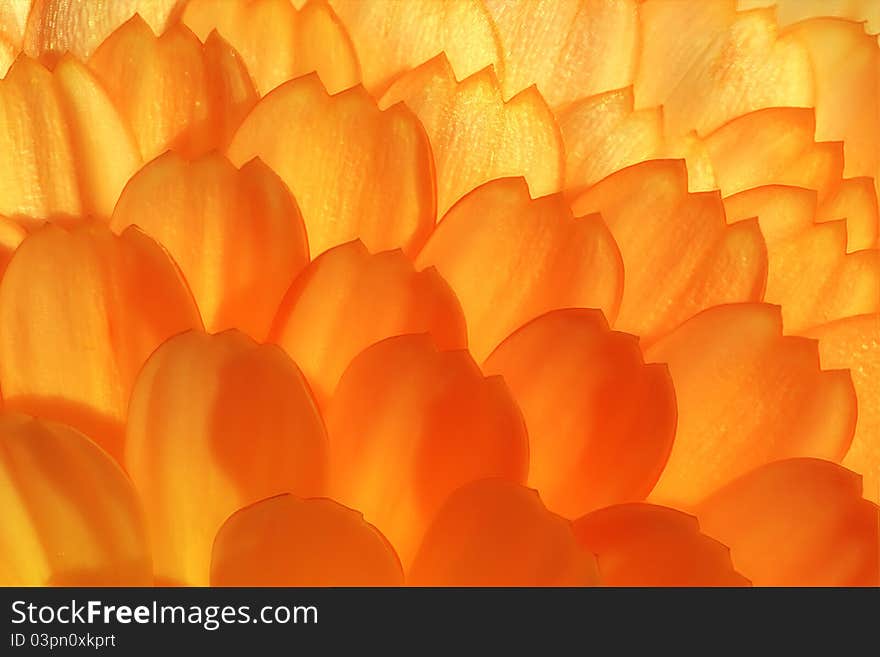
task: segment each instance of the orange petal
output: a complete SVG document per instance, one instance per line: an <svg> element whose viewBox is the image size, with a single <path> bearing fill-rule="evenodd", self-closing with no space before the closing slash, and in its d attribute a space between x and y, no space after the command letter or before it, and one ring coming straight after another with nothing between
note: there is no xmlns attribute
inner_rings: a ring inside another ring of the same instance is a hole
<svg viewBox="0 0 880 657"><path fill-rule="evenodd" d="M285 83L261 100L241 126L229 148L229 157L237 166L258 155L279 174L292 191L303 213L313 258L335 245L360 238L372 252L401 247L409 254L418 249L434 225L435 198L430 146L419 120L401 104L380 112L373 99L359 86L332 96L327 93L316 75L308 75ZM345 145L345 157L340 156L339 144Z"/></svg>
<svg viewBox="0 0 880 657"><path fill-rule="evenodd" d="M133 389L126 434L125 465L144 504L152 542L155 574L158 582L205 586L209 579L212 541L224 521L237 509L267 497L289 491L302 496L319 495L323 492L326 441L324 428L304 379L292 361L277 346L259 345L235 330L213 335L190 331L165 342L148 360Z"/></svg>
<svg viewBox="0 0 880 657"><path fill-rule="evenodd" d="M815 120L813 110L785 107L757 111L733 120L705 138L705 146L719 188L724 196L762 185L777 184L797 186L818 190L820 202L824 201L842 177L844 155L842 143L834 142L814 142Z"/></svg>
<svg viewBox="0 0 880 657"><path fill-rule="evenodd" d="M344 370L355 356L365 348L387 337L413 333L430 333L438 347L444 350L464 349L467 345L466 327L460 306L453 292L433 268L418 272L400 251L389 251L371 255L359 240L330 249L311 263L290 288L279 310L270 338L284 348L304 372L319 403L322 407L333 392Z"/></svg>
<svg viewBox="0 0 880 657"><path fill-rule="evenodd" d="M3 522L0 531L0 586L144 586L151 584L151 565L142 512L134 490L122 470L90 440L69 427L16 414L2 414L0 418L0 503L3 509Z"/></svg>
<svg viewBox="0 0 880 657"><path fill-rule="evenodd" d="M7 71L21 51L26 24L33 0L13 0L0 4L0 78L6 75Z"/></svg>
<svg viewBox="0 0 880 657"><path fill-rule="evenodd" d="M75 216L88 215L109 216L125 182L140 164L140 155L127 127L104 90L88 69L73 58L65 57L51 73L34 60L20 56L0 84L0 213L14 219L41 220L60 215Z"/></svg>
<svg viewBox="0 0 880 657"><path fill-rule="evenodd" d="M575 521L573 527L576 538L583 548L596 554L603 584L609 586L728 586L748 586L749 582L732 568L729 548L701 532L696 518L671 508L641 503L616 505L596 511Z"/></svg>
<svg viewBox="0 0 880 657"><path fill-rule="evenodd" d="M26 235L25 229L17 223L7 218L0 215L0 280L14 252Z"/></svg>
<svg viewBox="0 0 880 657"><path fill-rule="evenodd" d="M550 310L567 307L590 307L602 309L607 317L616 317L623 279L623 269L617 247L602 219L597 216L574 218L561 194L532 199L524 178L504 178L486 183L463 198L447 213L417 258L417 269L433 265L456 292L468 323L470 350L481 361L507 336L524 323Z"/></svg>
<svg viewBox="0 0 880 657"><path fill-rule="evenodd" d="M496 178L524 175L533 194L541 196L559 191L562 185L563 149L560 133L553 116L540 94L533 87L504 102L494 70L490 67L458 82L445 55L441 54L403 76L392 84L380 102L380 108L404 101L423 124L430 140L437 172L437 193L438 215L442 216L462 196L483 183Z"/></svg>
<svg viewBox="0 0 880 657"><path fill-rule="evenodd" d="M730 480L769 461L795 456L811 456L839 460L846 452L852 439L856 417L856 398L848 371L820 371L816 341L798 337L783 337L779 307L765 304L733 304L712 308L692 318L647 350L646 360L668 363L678 403L678 425L670 459L650 498L662 504L687 507Z"/></svg>
<svg viewBox="0 0 880 657"><path fill-rule="evenodd" d="M82 59L89 57L113 31L137 13L155 32L162 32L171 23L182 0L114 0L110 2L96 2L92 0L32 0L32 8L28 17L24 43L25 52L32 57L38 57L50 64L59 56L68 51Z"/></svg>
<svg viewBox="0 0 880 657"><path fill-rule="evenodd" d="M503 58L495 27L483 4L477 0L439 0L435 2L388 2L384 0L328 0L330 4L349 32L359 56L365 88L379 96L395 77L444 51L456 73L461 80L492 64L499 66Z"/></svg>
<svg viewBox="0 0 880 657"><path fill-rule="evenodd" d="M842 180L825 200L817 209L816 222L846 219L847 235L847 252L880 247L880 214L878 214L878 200L875 192L873 179L864 177Z"/></svg>
<svg viewBox="0 0 880 657"><path fill-rule="evenodd" d="M658 479L672 447L676 421L675 393L665 365L644 365L637 337L611 331L599 310L567 309L550 312L526 324L501 343L483 364L486 375L502 375L524 415L528 431L530 452L529 485L538 489L549 508L569 519L616 502L644 499Z"/></svg>
<svg viewBox="0 0 880 657"><path fill-rule="evenodd" d="M466 351L438 351L430 336L422 334L390 338L371 346L356 357L343 375L326 411L330 451L330 496L344 504L362 510L367 521L376 525L396 548L405 568L409 563L429 522L447 496L459 486L480 478L498 476L517 481L525 480L528 456L527 437L521 414L500 377L485 378Z"/></svg>
<svg viewBox="0 0 880 657"><path fill-rule="evenodd" d="M116 237L104 224L89 223L68 231L50 224L28 236L17 249L0 283L0 381L7 407L65 422L89 435L114 457L120 457L122 429L129 397L137 372L155 348L167 338L183 330L201 325L197 309L176 267L159 245L133 227Z"/></svg>
<svg viewBox="0 0 880 657"><path fill-rule="evenodd" d="M759 7L774 7L777 21L781 26L787 26L812 17L837 17L866 23L865 28L870 34L877 34L880 30L880 7L875 0L738 0L738 8L743 9L749 9Z"/></svg>
<svg viewBox="0 0 880 657"><path fill-rule="evenodd" d="M204 45L184 26L176 24L157 37L139 16L135 16L111 34L89 59L89 65L104 84L132 127L144 159L149 160L170 148L192 158L227 145L241 121L257 100L256 92L240 56L218 34L212 34Z"/></svg>
<svg viewBox="0 0 880 657"><path fill-rule="evenodd" d="M125 189L114 211L111 226L118 233L130 225L137 225L167 248L181 268L195 297L209 332L238 327L260 341L265 338L281 299L296 275L308 263L308 245L301 216L294 200L280 178L259 160L253 160L237 171L222 155L214 153L190 162L174 152L168 152L147 165L133 177Z"/></svg>
<svg viewBox="0 0 880 657"><path fill-rule="evenodd" d="M726 204L735 208L731 219L735 221L741 216L758 216L759 224L767 242L768 264L767 288L763 299L770 303L781 304L783 323L787 332L799 334L811 327L849 316L880 311L880 253L875 249L846 254L846 226L843 220L816 224L812 222L815 212L815 193L810 190L772 186L742 192L728 199ZM788 206L781 211L776 209L783 204Z"/></svg>
<svg viewBox="0 0 880 657"><path fill-rule="evenodd" d="M878 569L880 508L862 498L860 477L836 464L815 459L797 458L770 463L732 482L699 504L696 511L704 531L730 546L733 565L757 586L880 586L880 573Z"/></svg>
<svg viewBox="0 0 880 657"><path fill-rule="evenodd" d="M819 355L824 368L849 368L858 400L858 419L852 444L843 461L843 465L863 476L865 497L876 503L880 503L880 406L880 313L847 318L811 330L806 334L819 340Z"/></svg>
<svg viewBox="0 0 880 657"><path fill-rule="evenodd" d="M632 83L636 65L639 36L638 3L634 0L588 0L584 2L560 2L556 0L487 0L486 5L498 29L505 56L504 94L507 98L535 83L551 106L557 108L582 97L624 87Z"/></svg>
<svg viewBox="0 0 880 657"><path fill-rule="evenodd" d="M624 292L615 328L637 334L650 341L667 332L699 311L722 303L760 300L765 285L767 262L764 242L756 221L727 227L721 199L717 192L689 193L684 163L679 160L653 160L633 166L612 175L583 193L571 204L576 214L601 213L620 248L625 270Z"/></svg>
<svg viewBox="0 0 880 657"><path fill-rule="evenodd" d="M746 113L767 107L809 107L813 105L813 75L808 54L799 41L790 35L779 35L772 10L760 10L736 13L734 0L707 2L681 2L677 0L649 0L640 4L641 48L634 88L636 108L663 106L665 127L671 137L678 137L693 129L701 136ZM742 148L752 148L755 144L749 141Z"/></svg>
<svg viewBox="0 0 880 657"><path fill-rule="evenodd" d="M557 116L565 146L566 157L565 172L565 188L569 193L580 191L585 187L594 184L614 172L636 163L654 157L664 149L661 108L650 108L634 111L632 87L628 87L589 97L571 104Z"/></svg>
<svg viewBox="0 0 880 657"><path fill-rule="evenodd" d="M216 586L399 586L403 584L403 575L399 561L391 545L376 528L364 521L361 514L328 499L301 499L285 494L258 502L234 513L221 527L214 543L211 567L211 585Z"/></svg>
<svg viewBox="0 0 880 657"><path fill-rule="evenodd" d="M315 71L330 91L335 93L360 82L360 69L351 39L336 15L325 1L313 1L307 3L298 11L289 0L190 0L183 13L182 21L204 42L214 28L240 53L259 93L264 95L285 81Z"/></svg>
<svg viewBox="0 0 880 657"><path fill-rule="evenodd" d="M448 498L430 525L407 577L408 583L417 586L589 586L599 583L594 556L579 547L573 535L570 522L546 510L536 491L500 479L486 479L461 487Z"/></svg>

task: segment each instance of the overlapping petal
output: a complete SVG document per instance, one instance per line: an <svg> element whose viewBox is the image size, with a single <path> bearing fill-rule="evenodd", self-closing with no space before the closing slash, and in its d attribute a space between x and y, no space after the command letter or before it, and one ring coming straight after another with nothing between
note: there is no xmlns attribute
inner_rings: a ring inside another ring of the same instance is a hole
<svg viewBox="0 0 880 657"><path fill-rule="evenodd" d="M0 215L0 280L15 250L25 237L26 233L23 227L16 222Z"/></svg>
<svg viewBox="0 0 880 657"><path fill-rule="evenodd" d="M152 548L156 582L168 584L205 585L209 582L212 543L222 524L236 510L270 496L288 492L305 497L324 494L327 436L307 385L295 364L276 346L259 345L238 331L210 335L192 330L167 341L150 357L138 378L132 394L125 440L125 466L144 504Z"/></svg>
<svg viewBox="0 0 880 657"><path fill-rule="evenodd" d="M353 358L364 349L385 338L403 334L430 333L441 350L465 349L467 345L466 326L460 305L449 287L432 267L418 272L400 250L370 254L361 242L355 241L333 248L321 255L306 268L287 293L277 315L270 338L283 347L304 372L319 404L323 406L335 389L341 375Z"/></svg>
<svg viewBox="0 0 880 657"><path fill-rule="evenodd" d="M675 393L665 365L644 363L636 336L611 331L599 310L568 309L551 312L527 323L502 342L491 354L482 368L487 375L502 375L523 413L528 431L530 459L529 484L537 489L550 510L573 519L594 509L620 502L644 499L658 479L672 447L676 421Z"/></svg>
<svg viewBox="0 0 880 657"><path fill-rule="evenodd" d="M573 535L571 523L545 509L537 491L501 479L486 479L461 487L450 496L430 525L407 577L408 584L422 586L587 586L599 583L594 556L579 547Z"/></svg>
<svg viewBox="0 0 880 657"><path fill-rule="evenodd" d="M873 0L737 0L738 8L743 9L749 9L761 7L770 7L774 8L777 21L781 26L787 26L812 17L837 17L865 23L865 29L871 34L877 34L880 30L880 6Z"/></svg>
<svg viewBox="0 0 880 657"><path fill-rule="evenodd" d="M789 457L804 456L841 460L849 447L856 423L856 399L849 371L819 369L817 341L804 338L784 336L779 307L766 304L731 304L705 310L647 349L647 360L667 363L673 381L678 407L678 424L671 455L650 500L686 509L730 480L768 462ZM707 533L725 542L706 526Z"/></svg>
<svg viewBox="0 0 880 657"><path fill-rule="evenodd" d="M66 426L12 413L0 414L0 503L3 509L3 521L0 525L0 586L146 586L152 582L150 554L139 501L125 474L111 458L83 435Z"/></svg>
<svg viewBox="0 0 880 657"><path fill-rule="evenodd" d="M528 464L527 436L523 418L500 376L485 378L466 351L439 351L429 336L422 334L390 338L371 346L356 357L343 375L325 413L329 439L330 497L364 513L364 517L387 536L398 552L405 569L410 565L423 533L447 496L463 484L486 477L503 477L520 483L525 480Z"/></svg>
<svg viewBox="0 0 880 657"><path fill-rule="evenodd" d="M878 213L878 202L874 187L873 179L863 177L842 180L817 208L816 221L830 221L845 219L847 230L847 252L880 247L880 213Z"/></svg>
<svg viewBox="0 0 880 657"><path fill-rule="evenodd" d="M436 203L430 145L421 124L411 111L399 104L382 111L362 87L358 86L335 95L329 95L316 75L311 74L283 84L261 100L240 127L229 148L229 158L238 166L257 155L281 176L297 200L307 228L312 258L335 246L359 237L372 252L400 247L411 255L422 245L435 222Z"/></svg>
<svg viewBox="0 0 880 657"><path fill-rule="evenodd" d="M33 232L19 245L0 283L0 384L7 407L70 424L88 435L113 456L120 458L122 433L129 397L136 375L153 350L169 336L202 325L195 304L176 267L160 246L134 227L116 236L103 223L91 222L69 230L50 225Z"/></svg>
<svg viewBox="0 0 880 657"><path fill-rule="evenodd" d="M612 319L616 316L623 282L623 268L617 246L602 219L596 215L574 218L561 193L532 199L524 178L504 178L486 183L463 198L447 213L417 258L417 269L433 265L458 295L468 324L469 346L476 359L483 359L506 337L524 323L550 310L569 307L599 308Z"/></svg>
<svg viewBox="0 0 880 657"><path fill-rule="evenodd" d="M33 0L11 0L0 5L0 77L5 76L8 69L21 51L22 43L27 22Z"/></svg>
<svg viewBox="0 0 880 657"><path fill-rule="evenodd" d="M256 159L237 169L223 156L215 153L190 161L173 152L167 152L141 169L126 186L114 211L110 228L121 233L127 226L137 225L166 248L180 267L199 306L206 328L213 332L237 327L260 341L266 337L280 301L296 275L308 262L308 245L304 226L298 209L286 186L271 169Z"/></svg>
<svg viewBox="0 0 880 657"><path fill-rule="evenodd" d="M285 494L257 502L233 514L219 530L213 547L211 569L211 585L220 586L400 586L403 582L403 575L399 561L392 547L376 528L364 521L362 515L329 499L301 499Z"/></svg>

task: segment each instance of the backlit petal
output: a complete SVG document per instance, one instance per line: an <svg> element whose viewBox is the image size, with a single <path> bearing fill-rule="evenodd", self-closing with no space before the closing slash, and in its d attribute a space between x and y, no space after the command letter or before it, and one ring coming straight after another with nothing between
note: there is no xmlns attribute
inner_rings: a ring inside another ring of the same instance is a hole
<svg viewBox="0 0 880 657"><path fill-rule="evenodd" d="M33 0L9 0L0 5L0 77L4 76L15 59L21 51L25 28Z"/></svg>
<svg viewBox="0 0 880 657"><path fill-rule="evenodd" d="M330 475L329 496L364 513L364 517L386 535L397 550L405 569L410 562L426 527L448 495L462 484L486 477L497 476L520 482L525 480L528 457L527 435L521 414L500 377L485 378L466 351L438 351L428 334L393 337L373 345L357 356L342 377L326 413L330 450Z"/></svg>
<svg viewBox="0 0 880 657"><path fill-rule="evenodd" d="M678 425L670 459L650 498L660 503L686 508L730 480L769 461L795 456L814 456L839 461L850 445L856 420L856 400L849 372L819 370L817 342L802 337L783 337L779 307L765 304L732 304L712 308L692 318L647 350L646 360L667 363L673 381L678 407ZM706 532L724 542L707 527Z"/></svg>
<svg viewBox="0 0 880 657"><path fill-rule="evenodd" d="M118 233L130 225L137 225L165 247L180 267L198 304L207 329L214 332L237 327L260 341L265 338L283 295L296 275L308 263L308 244L300 213L286 186L274 172L257 159L237 170L221 155L214 153L190 162L174 152L168 152L142 168L127 185L114 211L111 226Z"/></svg>
<svg viewBox="0 0 880 657"><path fill-rule="evenodd" d="M481 361L507 336L524 323L550 310L568 307L601 308L607 317L616 317L623 280L623 271L617 247L602 219L596 215L574 218L561 194L532 199L523 178L505 178L486 183L463 198L445 216L418 257L417 269L434 265L457 294L468 324L470 351Z"/></svg>
<svg viewBox="0 0 880 657"><path fill-rule="evenodd" d="M625 270L624 289L619 313L613 327L642 336L647 341L657 338L701 310L722 303L760 300L765 285L767 262L764 242L756 221L727 227L721 198L717 192L689 193L684 163L680 160L654 160L633 166L614 174L587 190L572 202L575 214L600 212L620 248Z"/></svg>
<svg viewBox="0 0 880 657"><path fill-rule="evenodd" d="M439 348L445 350L464 349L467 345L466 326L460 306L453 292L432 267L418 273L411 263L399 250L370 254L360 241L355 241L330 249L311 263L290 288L280 308L270 338L284 348L304 372L318 401L322 406L333 392L344 370L355 356L369 346L387 337L415 333L430 333Z"/></svg>
<svg viewBox="0 0 880 657"><path fill-rule="evenodd" d="M539 490L548 508L571 519L599 507L620 502L644 499L658 479L672 446L676 420L675 394L665 365L644 365L637 337L611 331L599 310L568 309L549 312L520 328L500 344L482 366L486 375L502 375L522 411L528 429L530 454L529 485Z"/></svg>
<svg viewBox="0 0 880 657"><path fill-rule="evenodd" d="M26 235L24 228L17 223L7 218L0 215L0 279L14 252Z"/></svg>
<svg viewBox="0 0 880 657"><path fill-rule="evenodd" d="M263 98L243 123L229 147L229 158L238 166L257 155L278 173L291 190L301 209L308 233L312 258L335 246L359 237L372 252L400 247L411 254L423 243L435 222L435 193L430 147L423 128L411 111L399 104L380 112L373 100L360 85L336 95L329 95L316 75L308 75L285 83Z"/></svg>
<svg viewBox="0 0 880 657"><path fill-rule="evenodd" d="M116 463L85 436L66 426L7 412L0 416L0 503L3 509L3 521L0 525L0 586L145 586L151 583L151 564L142 511L130 482Z"/></svg>
<svg viewBox="0 0 880 657"><path fill-rule="evenodd" d="M69 231L50 224L34 232L22 242L10 262L0 284L0 385L8 408L65 422L89 435L114 457L120 457L122 427L133 382L143 363L158 345L173 334L201 325L197 309L175 265L159 245L133 227L116 237L105 225L93 221Z"/></svg>
<svg viewBox="0 0 880 657"><path fill-rule="evenodd" d="M437 173L438 216L442 216L461 197L481 184L496 178L521 175L525 177L533 194L539 197L558 191L562 186L563 148L560 133L553 116L540 94L533 87L504 102L494 70L490 66L458 83L445 55L441 54L395 81L379 103L381 108L402 101L415 113L424 126L430 140Z"/></svg>
<svg viewBox="0 0 880 657"><path fill-rule="evenodd" d="M594 556L579 547L573 535L570 523L545 508L537 492L511 482L497 479L485 479L462 487L450 496L434 519L422 542L415 560L407 575L408 584L419 586L583 586L596 585L598 580Z"/></svg>
<svg viewBox="0 0 880 657"><path fill-rule="evenodd" d="M219 528L234 511L261 499L289 491L304 497L323 494L326 450L325 430L304 379L293 362L277 346L259 345L237 330L211 335L191 330L168 341L155 352L141 371L133 391L126 434L125 465L144 503L153 551L154 571L158 583L207 585L209 578L212 543Z"/></svg>
<svg viewBox="0 0 880 657"><path fill-rule="evenodd" d="M861 177L842 180L833 191L817 209L816 221L829 221L845 219L847 228L847 251L851 252L880 246L878 239L880 232L880 215L878 215L878 202L874 187L873 179Z"/></svg>
<svg viewBox="0 0 880 657"><path fill-rule="evenodd" d="M670 508L641 503L631 503L612 506L598 510L575 521L573 527L576 538L583 548L596 554L602 584L610 586L747 586L750 582L732 568L729 548L702 533L697 518Z"/></svg>
<svg viewBox="0 0 880 657"><path fill-rule="evenodd" d="M775 462L757 469L730 483L698 505L695 511L705 532L730 546L733 565L757 586L880 586L878 566L880 538L880 508L862 498L861 477L836 464L816 459L799 458Z"/></svg>
<svg viewBox="0 0 880 657"><path fill-rule="evenodd" d="M403 575L399 561L392 547L376 528L364 521L362 515L329 499L301 499L285 494L258 502L234 513L223 525L217 535L212 551L211 582L212 586L400 586L403 582Z"/></svg>
<svg viewBox="0 0 880 657"><path fill-rule="evenodd" d="M880 30L880 5L874 0L737 0L739 9L749 9L759 7L774 7L777 21L781 26L791 25L805 19L820 16L833 16L866 23L865 29L871 34L877 34Z"/></svg>

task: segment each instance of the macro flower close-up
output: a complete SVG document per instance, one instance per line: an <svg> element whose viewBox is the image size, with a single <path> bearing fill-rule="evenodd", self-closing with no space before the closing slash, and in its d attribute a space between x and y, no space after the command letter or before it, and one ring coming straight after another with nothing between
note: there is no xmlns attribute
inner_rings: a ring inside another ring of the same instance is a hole
<svg viewBox="0 0 880 657"><path fill-rule="evenodd" d="M2 0L0 18L0 586L677 586L880 586L880 1L847 0Z"/></svg>

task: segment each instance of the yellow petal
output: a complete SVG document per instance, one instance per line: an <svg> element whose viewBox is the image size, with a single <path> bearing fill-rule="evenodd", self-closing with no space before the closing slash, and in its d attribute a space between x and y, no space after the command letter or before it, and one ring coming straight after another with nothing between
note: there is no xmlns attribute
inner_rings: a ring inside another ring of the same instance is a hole
<svg viewBox="0 0 880 657"><path fill-rule="evenodd" d="M460 486L474 480L496 476L519 482L525 480L528 456L527 437L521 414L500 377L485 378L466 351L438 351L430 336L422 334L388 338L359 353L343 375L326 412L330 452L330 475L329 496L364 513L364 517L386 535L397 551L405 568L410 564L423 533L447 496Z"/></svg>
<svg viewBox="0 0 880 657"><path fill-rule="evenodd" d="M304 496L323 494L326 443L324 428L304 379L292 361L277 346L259 345L235 330L213 335L192 331L172 338L155 351L140 374L132 393L125 444L125 465L144 503L153 552L154 570L157 582L205 586L209 580L212 542L224 521L235 511L258 500L289 491Z"/></svg>
<svg viewBox="0 0 880 657"><path fill-rule="evenodd" d="M644 499L657 481L671 449L676 423L675 396L666 366L644 363L636 336L611 331L599 310L566 309L550 312L524 325L501 343L488 358L482 368L487 375L502 375L523 413L529 436L529 485L539 490L548 508L570 519L609 504Z"/></svg>
<svg viewBox="0 0 880 657"><path fill-rule="evenodd" d="M211 582L212 586L399 586L403 584L403 575L399 561L391 545L376 528L364 521L361 514L328 499L301 499L285 494L258 502L235 513L224 523L217 535L212 551Z"/></svg>
<svg viewBox="0 0 880 657"><path fill-rule="evenodd" d="M326 2L313 0L297 10L289 0L190 0L183 11L182 21L204 42L212 31L216 29L242 57L259 93L264 95L285 81L316 71L327 89L334 94L360 82L360 69L351 39L336 15Z"/></svg>
<svg viewBox="0 0 880 657"><path fill-rule="evenodd" d="M598 212L603 216L620 249L625 271L623 295L619 314L612 324L615 328L639 335L648 342L666 333L701 310L723 303L760 300L765 285L767 262L764 241L755 221L727 227L721 198L717 192L689 193L684 163L679 160L653 160L630 167L614 174L587 190L572 202L575 214Z"/></svg>
<svg viewBox="0 0 880 657"><path fill-rule="evenodd" d="M856 398L849 372L820 370L816 341L798 337L783 337L779 307L762 304L732 304L711 308L696 316L646 350L646 360L668 363L678 403L678 425L672 451L665 469L650 497L654 502L687 508L730 480L768 462L794 456L812 456L840 461L849 447L856 422ZM708 534L723 540L706 527Z"/></svg>
<svg viewBox="0 0 880 657"><path fill-rule="evenodd" d="M410 261L398 250L371 255L360 241L355 241L330 249L311 263L290 288L278 312L270 338L284 348L303 370L319 403L322 407L333 392L345 368L359 352L384 338L411 333L430 333L440 349L466 349L467 333L461 308L453 292L432 267L418 273Z"/></svg>
<svg viewBox="0 0 880 657"><path fill-rule="evenodd" d="M0 525L0 586L145 586L151 583L151 563L143 516L136 494L124 473L111 458L83 435L66 426L12 413L0 414L0 503L3 509L3 521Z"/></svg>
<svg viewBox="0 0 880 657"><path fill-rule="evenodd" d="M308 263L308 245L301 216L294 200L280 178L259 160L253 160L237 170L221 155L214 153L190 162L174 152L168 152L147 165L133 177L123 192L113 214L111 226L118 234L130 225L137 225L166 248L181 268L198 304L207 329L214 332L237 327L260 341L265 338L281 299L296 275Z"/></svg>
<svg viewBox="0 0 880 657"><path fill-rule="evenodd" d="M818 17L837 17L865 23L865 28L868 33L876 35L880 30L880 7L875 0L738 0L738 8L743 9L748 9L760 7L774 7L777 22L782 26L787 26L809 18Z"/></svg>
<svg viewBox="0 0 880 657"><path fill-rule="evenodd" d="M842 219L846 219L847 235L847 252L880 247L880 214L878 214L878 202L874 187L873 179L864 177L842 180L833 191L817 209L816 220L821 222Z"/></svg>
<svg viewBox="0 0 880 657"><path fill-rule="evenodd" d="M18 245L22 242L26 235L24 228L17 223L7 218L0 215L0 280L7 265Z"/></svg>
<svg viewBox="0 0 880 657"><path fill-rule="evenodd" d="M45 219L62 216L77 217L84 215L109 216L125 182L141 163L135 142L107 94L88 69L73 58L65 57L51 73L33 59L23 56L17 59L4 80L0 81L0 214L35 225Z"/></svg>
<svg viewBox="0 0 880 657"><path fill-rule="evenodd" d="M88 223L68 231L51 224L30 234L18 247L0 283L0 382L7 407L64 422L86 433L114 457L120 457L122 427L133 382L143 363L158 345L177 332L202 325L194 302L173 262L155 242L133 227L116 237L103 223Z"/></svg>
<svg viewBox="0 0 880 657"><path fill-rule="evenodd" d="M190 157L196 157L214 149L225 148L241 121L257 100L256 92L240 56L218 34L212 34L203 45L187 27L176 24L157 37L138 15L113 32L89 58L89 66L105 86L131 125L144 159L149 160L170 148Z"/></svg>
<svg viewBox="0 0 880 657"><path fill-rule="evenodd" d="M504 50L505 68L503 79L505 97L509 97L535 83L551 106L557 108L582 97L628 86L632 83L636 65L639 38L638 7L634 0L587 0L583 2L560 2L556 0L487 0L486 5L497 27Z"/></svg>
<svg viewBox="0 0 880 657"><path fill-rule="evenodd" d="M422 542L415 560L407 575L408 584L416 586L587 586L599 584L594 556L580 548L574 538L570 522L546 510L536 491L500 479L486 479L462 487L452 494L435 517Z"/></svg>
<svg viewBox="0 0 880 657"><path fill-rule="evenodd" d="M442 216L461 197L481 184L496 178L521 175L525 177L533 194L540 197L560 190L562 184L563 148L558 127L545 101L533 87L504 102L494 70L490 67L458 82L445 55L439 56L403 75L393 83L380 102L380 107L387 107L402 101L415 113L424 126L429 137L436 167L438 215Z"/></svg>
<svg viewBox="0 0 880 657"><path fill-rule="evenodd" d="M33 0L9 0L0 5L0 77L5 76L8 69L21 51L25 28Z"/></svg>
<svg viewBox="0 0 880 657"><path fill-rule="evenodd" d="M372 252L401 247L411 254L424 242L435 222L435 193L430 147L423 128L416 117L401 104L380 112L373 100L361 86L330 96L315 75L307 75L284 84L262 99L242 124L229 147L229 158L238 166L257 155L278 173L288 186L299 204L307 229L312 258L335 246L359 237ZM339 145L344 145L344 158Z"/></svg>
<svg viewBox="0 0 880 657"><path fill-rule="evenodd" d="M425 62L441 52L445 53L460 80L490 65L500 66L503 58L495 27L484 6L479 0L438 0L431 2L389 2L385 0L328 0L351 36L361 63L364 85L372 93L380 95L398 75Z"/></svg>

